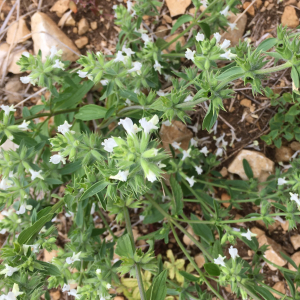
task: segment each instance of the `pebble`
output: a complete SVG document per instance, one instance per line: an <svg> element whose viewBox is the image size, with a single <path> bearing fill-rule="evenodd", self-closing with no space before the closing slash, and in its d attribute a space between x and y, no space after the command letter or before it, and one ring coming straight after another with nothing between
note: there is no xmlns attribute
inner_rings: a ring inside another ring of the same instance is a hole
<svg viewBox="0 0 300 300"><path fill-rule="evenodd" d="M255 10L253 4L247 11L248 14L253 17L255 14ZM250 4L251 6L251 2L245 2L243 5L243 9L245 10L247 9Z"/></svg>
<svg viewBox="0 0 300 300"><path fill-rule="evenodd" d="M168 48L168 50L169 52L177 50L176 49L176 45L178 41L181 45L182 47L185 43L185 38L183 36L181 37L170 45ZM165 41L168 42L172 41L173 39L179 35L180 34L175 34L173 35L172 35L166 38ZM165 53L167 53L167 51L165 50L162 51Z"/></svg>
<svg viewBox="0 0 300 300"><path fill-rule="evenodd" d="M166 22L171 24L172 22L172 18L171 17L167 15L164 15L162 16L163 18Z"/></svg>
<svg viewBox="0 0 300 300"><path fill-rule="evenodd" d="M262 0L257 0L256 3L256 7L259 9L262 5Z"/></svg>
<svg viewBox="0 0 300 300"><path fill-rule="evenodd" d="M82 37L76 40L75 41L76 46L80 49L81 49L86 45L88 44L88 38L84 36L85 37Z"/></svg>
<svg viewBox="0 0 300 300"><path fill-rule="evenodd" d="M44 251L44 257L43 261L46 262L51 262L51 261L53 258L58 256L58 250L53 250L50 252L48 252L45 248Z"/></svg>
<svg viewBox="0 0 300 300"><path fill-rule="evenodd" d="M283 266L288 262L281 256L280 252L284 252L281 246L282 245L280 245L270 238L264 235L263 235L258 238L259 247L263 246L264 245L268 245L268 248L265 253L265 257L270 261L275 264L282 267ZM277 268L270 264L268 264L269 268L274 271L275 270L277 270Z"/></svg>
<svg viewBox="0 0 300 300"><path fill-rule="evenodd" d="M169 30L167 27L167 26L162 25L158 27L157 27L156 31L154 32L156 32L156 36L160 37L161 38L165 37L168 34Z"/></svg>
<svg viewBox="0 0 300 300"><path fill-rule="evenodd" d="M89 29L89 25L88 21L84 18L82 18L78 23L78 34L80 35L84 35Z"/></svg>
<svg viewBox="0 0 300 300"><path fill-rule="evenodd" d="M203 255L201 254L197 254L194 258L196 263L199 268L202 268L205 263L205 259Z"/></svg>
<svg viewBox="0 0 300 300"><path fill-rule="evenodd" d="M231 199L230 195L229 195L226 193L222 193L221 198L222 201L227 201ZM223 205L223 206L227 208L231 205L230 204L229 202L225 202L221 204Z"/></svg>
<svg viewBox="0 0 300 300"><path fill-rule="evenodd" d="M20 78L19 76L15 76L11 78L10 79L6 84L5 87L5 91L16 93L17 94L7 93L6 92L9 104L16 104L22 100L23 99L22 95L18 95L17 93L23 89L24 89L24 85L21 83Z"/></svg>
<svg viewBox="0 0 300 300"><path fill-rule="evenodd" d="M257 227L252 227L250 230L251 232L257 235L256 237L257 239L262 236L265 235L265 232Z"/></svg>
<svg viewBox="0 0 300 300"><path fill-rule="evenodd" d="M300 252L295 252L291 257L291 259L295 262L296 266L299 266L300 264ZM296 271L296 270L289 262L288 266L289 270Z"/></svg>
<svg viewBox="0 0 300 300"><path fill-rule="evenodd" d="M62 32L54 21L44 13L36 12L31 19L31 26L32 32L39 32L32 35L32 37L34 44L34 51L36 55L41 48L43 61L45 57L50 54L50 50L53 45L58 49L62 49L63 53L61 59L64 60L74 61L78 59L78 55L73 52L64 46L63 44L65 44L74 51L78 53L79 51L75 46L69 37L63 32ZM49 34L39 33L42 31L46 32ZM61 41L62 43L58 42Z"/></svg>
<svg viewBox="0 0 300 300"><path fill-rule="evenodd" d="M92 30L96 30L98 26L98 25L96 21L92 22L90 24Z"/></svg>
<svg viewBox="0 0 300 300"><path fill-rule="evenodd" d="M273 289L277 290L277 291L282 293L285 294L286 294L285 285L286 284L282 281L280 281L276 283L275 284L273 287ZM275 298L280 299L281 299L281 296L274 292L271 293L273 294Z"/></svg>
<svg viewBox="0 0 300 300"><path fill-rule="evenodd" d="M300 246L300 236L299 234L297 235L292 236L291 235L290 240L292 244L294 249L297 250Z"/></svg>
<svg viewBox="0 0 300 300"><path fill-rule="evenodd" d="M269 10L270 12L271 8L272 10L275 5L274 3L273 3L272 3L268 5L267 10Z"/></svg>
<svg viewBox="0 0 300 300"><path fill-rule="evenodd" d="M187 235L184 235L183 240L184 244L188 245L186 246L190 246L194 245L194 243ZM187 229L188 232L197 240L199 240L199 237L196 235L195 234L193 231L192 227L190 225Z"/></svg>
<svg viewBox="0 0 300 300"><path fill-rule="evenodd" d="M277 162L289 162L293 154L293 150L291 148L284 146L279 147L281 148L276 148L275 153L275 157Z"/></svg>
<svg viewBox="0 0 300 300"><path fill-rule="evenodd" d="M59 0L51 7L50 11L52 12L56 12L56 13L58 17L62 17L65 12L69 9L69 0Z"/></svg>
<svg viewBox="0 0 300 300"><path fill-rule="evenodd" d="M243 159L247 160L251 167L253 172L254 178L259 178L260 176L263 172L273 173L274 171L274 162L269 159L262 153L256 151L248 150L241 150L237 155L232 162L229 167L228 170L229 173L233 173L238 175L244 180L248 180L248 177L247 177L243 167Z"/></svg>
<svg viewBox="0 0 300 300"><path fill-rule="evenodd" d="M283 26L287 26L291 28L296 28L299 24L299 19L296 12L295 8L291 6L286 6L284 10L283 14L281 18L281 23Z"/></svg>
<svg viewBox="0 0 300 300"><path fill-rule="evenodd" d="M300 149L300 143L296 141L293 141L289 146L292 150L297 151L299 151Z"/></svg>
<svg viewBox="0 0 300 300"><path fill-rule="evenodd" d="M22 43L31 38L30 34L30 30L28 28L24 19L22 18L17 22L13 23L9 28L7 32L7 36L6 41L8 44L17 43Z"/></svg>
<svg viewBox="0 0 300 300"><path fill-rule="evenodd" d="M76 25L76 21L74 19L70 14L69 12L66 12L62 17L59 22L58 25L59 27L66 26L72 26L72 27Z"/></svg>
<svg viewBox="0 0 300 300"><path fill-rule="evenodd" d="M219 173L223 176L221 177L226 177L228 175L228 171L226 167L223 167L220 171Z"/></svg>
<svg viewBox="0 0 300 300"><path fill-rule="evenodd" d="M170 14L173 18L175 16L184 14L187 7L191 4L191 0L166 0L167 7L169 8Z"/></svg>
<svg viewBox="0 0 300 300"><path fill-rule="evenodd" d="M253 105L252 104L251 100L244 98L246 99L242 99L240 102L241 105L246 107L250 107L249 108Z"/></svg>

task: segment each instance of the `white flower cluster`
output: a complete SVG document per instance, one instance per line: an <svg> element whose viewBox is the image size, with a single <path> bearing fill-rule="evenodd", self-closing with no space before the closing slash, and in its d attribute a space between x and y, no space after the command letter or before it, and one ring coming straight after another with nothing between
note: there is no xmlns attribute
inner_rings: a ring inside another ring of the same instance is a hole
<svg viewBox="0 0 300 300"><path fill-rule="evenodd" d="M226 265L224 261L226 258L226 256L222 257L219 253L219 255L217 259L214 259L214 263L218 265L220 265L224 267L226 267ZM232 259L234 260L238 257L239 257L237 248L233 248L232 244L231 247L229 249L229 254L230 254Z"/></svg>

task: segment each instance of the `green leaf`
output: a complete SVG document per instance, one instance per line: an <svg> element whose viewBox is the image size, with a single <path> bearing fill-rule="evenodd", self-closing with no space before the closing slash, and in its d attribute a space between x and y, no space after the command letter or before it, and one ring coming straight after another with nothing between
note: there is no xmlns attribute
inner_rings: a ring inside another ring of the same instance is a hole
<svg viewBox="0 0 300 300"><path fill-rule="evenodd" d="M232 67L228 69L215 78L219 81L222 81L231 76L235 75L240 74L242 75L244 72L242 68L237 66L233 66L235 67Z"/></svg>
<svg viewBox="0 0 300 300"><path fill-rule="evenodd" d="M163 270L158 276L154 278L154 280L152 284L149 288L146 293L146 296L147 300L164 300L166 296L167 292L167 287L166 283L167 277L167 270Z"/></svg>
<svg viewBox="0 0 300 300"><path fill-rule="evenodd" d="M104 118L107 112L107 109L104 107L92 104L88 105L87 105L80 108L78 113L75 116L76 119L79 119L85 121L94 120Z"/></svg>
<svg viewBox="0 0 300 300"><path fill-rule="evenodd" d="M296 88L299 88L299 75L296 68L293 66L292 65L291 73L291 77Z"/></svg>
<svg viewBox="0 0 300 300"><path fill-rule="evenodd" d="M54 185L54 184L59 185L64 183L61 181L61 180L53 178L45 178L45 180L43 180L49 184Z"/></svg>
<svg viewBox="0 0 300 300"><path fill-rule="evenodd" d="M190 15L181 15L183 16L179 17L173 26L171 31L170 33L172 34L181 26L185 23L193 20L194 18Z"/></svg>
<svg viewBox="0 0 300 300"><path fill-rule="evenodd" d="M273 46L275 46L277 42L277 38L269 38L265 40L258 45L257 50L258 51L266 51L270 50Z"/></svg>
<svg viewBox="0 0 300 300"><path fill-rule="evenodd" d="M84 212L83 208L82 201L78 203L77 212L75 221L76 225L80 228L83 226L84 220Z"/></svg>
<svg viewBox="0 0 300 300"><path fill-rule="evenodd" d="M182 213L183 205L183 200L182 202L183 195L182 190L180 185L176 180L174 176L171 176L170 181L174 202L175 204L172 213L176 215L180 214Z"/></svg>
<svg viewBox="0 0 300 300"><path fill-rule="evenodd" d="M117 244L115 251L115 253L121 257L133 257L134 254L130 238L128 233L118 239Z"/></svg>
<svg viewBox="0 0 300 300"><path fill-rule="evenodd" d="M58 171L59 174L64 175L68 174L73 173L79 169L80 169L81 165L81 161L78 160L72 163L68 163L67 165L60 169Z"/></svg>
<svg viewBox="0 0 300 300"><path fill-rule="evenodd" d="M97 194L103 190L109 183L110 182L100 181L94 184L84 192L80 199L80 201L84 200Z"/></svg>
<svg viewBox="0 0 300 300"><path fill-rule="evenodd" d="M288 256L284 253L282 252L280 252L281 256L285 259L296 269L298 269L298 267L294 261Z"/></svg>
<svg viewBox="0 0 300 300"><path fill-rule="evenodd" d="M255 289L264 299L269 300L276 300L274 296L266 289L263 287L257 285L256 287L255 285Z"/></svg>
<svg viewBox="0 0 300 300"><path fill-rule="evenodd" d="M198 24L200 26L204 33L206 38L209 39L210 39L211 33L210 27L207 23L201 22Z"/></svg>
<svg viewBox="0 0 300 300"><path fill-rule="evenodd" d="M286 280L288 284L290 292L291 292L293 298L295 298L296 290L295 292L295 287L292 280L288 274L284 273L283 272L284 277Z"/></svg>
<svg viewBox="0 0 300 300"><path fill-rule="evenodd" d="M184 277L190 281L194 282L198 282L199 281L199 277L197 277L191 274L184 271L179 271L180 274Z"/></svg>
<svg viewBox="0 0 300 300"><path fill-rule="evenodd" d="M214 236L209 226L205 224L199 224L191 223L191 225L195 234L202 238L208 243L210 244L214 242ZM191 220L198 221L200 221L199 220L196 215L192 214L191 215Z"/></svg>
<svg viewBox="0 0 300 300"><path fill-rule="evenodd" d="M214 276L219 276L221 273L219 268L216 264L212 263L205 263L204 266L204 268L209 275Z"/></svg>
<svg viewBox="0 0 300 300"><path fill-rule="evenodd" d="M40 264L42 268L41 272L45 274L46 275L55 276L59 276L61 275L61 271L54 265L46 262L40 261L38 261L38 264Z"/></svg>
<svg viewBox="0 0 300 300"><path fill-rule="evenodd" d="M250 165L246 159L243 159L243 167L246 174L249 179L253 178L253 172L250 166Z"/></svg>

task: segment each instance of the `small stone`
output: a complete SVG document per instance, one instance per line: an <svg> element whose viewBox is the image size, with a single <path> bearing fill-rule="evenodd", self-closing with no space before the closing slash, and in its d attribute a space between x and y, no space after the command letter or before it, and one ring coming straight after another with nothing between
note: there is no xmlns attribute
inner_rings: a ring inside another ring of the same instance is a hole
<svg viewBox="0 0 300 300"><path fill-rule="evenodd" d="M226 193L222 193L221 198L222 201L227 201L231 199L231 197ZM223 206L227 208L230 206L230 202L226 202L222 203Z"/></svg>
<svg viewBox="0 0 300 300"><path fill-rule="evenodd" d="M266 11L266 7L264 6L265 7L261 7L263 8L259 11L262 12Z"/></svg>
<svg viewBox="0 0 300 300"><path fill-rule="evenodd" d="M287 259L286 261L281 255L280 252L283 252L284 254L284 251L280 245L270 238L264 235L263 235L258 238L259 247L263 246L264 245L268 245L268 248L265 253L265 257L270 261L275 264L282 267L283 266L287 263ZM274 271L275 270L277 270L277 268L270 264L268 264L269 268Z"/></svg>
<svg viewBox="0 0 300 300"><path fill-rule="evenodd" d="M80 49L81 49L86 45L88 44L88 38L86 37L82 37L76 40L75 41L76 46Z"/></svg>
<svg viewBox="0 0 300 300"><path fill-rule="evenodd" d="M163 25L158 27L157 28L155 32L156 36L160 37L161 38L165 37L168 34L169 30L170 29L166 28L168 27Z"/></svg>
<svg viewBox="0 0 300 300"><path fill-rule="evenodd" d="M250 165L253 172L254 178L259 178L263 171L271 173L275 172L274 171L274 162L269 159L262 153L256 151L248 150L241 150L230 165L228 169L228 172L233 173L238 175L244 180L248 180L248 178L246 174L245 173L243 166L243 159L246 159Z"/></svg>
<svg viewBox="0 0 300 300"><path fill-rule="evenodd" d="M300 143L296 141L294 141L288 146L294 151L299 151L300 149Z"/></svg>
<svg viewBox="0 0 300 300"><path fill-rule="evenodd" d="M96 21L92 22L90 24L92 30L96 30L98 26L98 25Z"/></svg>
<svg viewBox="0 0 300 300"><path fill-rule="evenodd" d="M283 294L286 294L285 285L286 284L282 281L279 281L278 283L277 281L273 287L273 289L274 289ZM281 299L281 296L278 294L274 292L271 293L273 294L275 298L280 299Z"/></svg>
<svg viewBox="0 0 300 300"><path fill-rule="evenodd" d="M40 49L42 52L43 62L46 56L50 54L50 50L53 45L58 49L62 49L63 53L61 59L64 60L74 61L78 59L78 55L74 53L74 52L79 52L78 50L70 39L65 33L61 31L55 22L49 17L45 13L37 12L32 16L31 21L31 29L33 33L32 37L34 44L34 51L36 55ZM73 52L64 46L63 44L67 45L70 48L75 51ZM45 32L47 33L40 33Z"/></svg>
<svg viewBox="0 0 300 300"><path fill-rule="evenodd" d="M185 39L183 36L181 37L171 44L168 48L168 50L169 52L177 50L176 49L176 44L179 42L181 45L182 47L185 43ZM172 41L175 38L180 34L175 34L173 35L172 35L168 37L167 37L165 41L168 42ZM165 50L162 51L165 53L167 53L167 51Z"/></svg>
<svg viewBox="0 0 300 300"><path fill-rule="evenodd" d="M300 2L298 2L297 6L300 10Z"/></svg>
<svg viewBox="0 0 300 300"><path fill-rule="evenodd" d="M162 16L163 18L166 22L171 24L172 22L172 18L171 17L167 15L164 15Z"/></svg>
<svg viewBox="0 0 300 300"><path fill-rule="evenodd" d="M167 7L169 8L170 14L173 18L175 16L184 14L187 7L191 4L191 0L166 0Z"/></svg>
<svg viewBox="0 0 300 300"><path fill-rule="evenodd" d="M256 3L256 7L259 9L262 5L262 0L257 0Z"/></svg>
<svg viewBox="0 0 300 300"><path fill-rule="evenodd" d="M189 130L185 124L177 120L172 122L171 126L162 125L159 133L163 146L164 149L168 152L170 152L170 147L168 146L174 142L181 143L180 146L183 150L187 150L189 148L189 144L192 137L193 137L193 133Z"/></svg>
<svg viewBox="0 0 300 300"><path fill-rule="evenodd" d="M28 28L24 19L23 18L18 21L20 22L13 23L9 28L7 32L7 36L6 41L8 44L18 43L22 43L31 38L30 34L30 30Z"/></svg>
<svg viewBox="0 0 300 300"><path fill-rule="evenodd" d="M125 298L121 296L118 296L114 297L114 300L125 300Z"/></svg>
<svg viewBox="0 0 300 300"><path fill-rule="evenodd" d="M253 4L247 11L247 13L253 17L254 17L255 13L255 10ZM245 2L243 5L243 9L245 10L247 9L250 4L251 6L251 2Z"/></svg>
<svg viewBox="0 0 300 300"><path fill-rule="evenodd" d="M88 21L84 18L82 18L78 23L78 34L81 35L85 34L89 29L89 25Z"/></svg>
<svg viewBox="0 0 300 300"><path fill-rule="evenodd" d="M269 1L265 1L264 6L265 7L266 7L271 3Z"/></svg>
<svg viewBox="0 0 300 300"><path fill-rule="evenodd" d="M290 6L286 6L283 13L281 20L281 23L283 26L287 26L291 28L296 28L299 24L299 19L296 13L296 11L294 7Z"/></svg>
<svg viewBox="0 0 300 300"><path fill-rule="evenodd" d="M58 250L53 250L50 252L48 252L45 248L44 251L44 262L48 262L52 261L53 258L58 256Z"/></svg>
<svg viewBox="0 0 300 300"><path fill-rule="evenodd" d="M65 12L69 9L69 0L59 0L51 7L50 11L52 12L56 12L56 13L58 17L62 17Z"/></svg>
<svg viewBox="0 0 300 300"><path fill-rule="evenodd" d="M205 259L203 255L201 254L197 254L194 258L196 263L199 268L202 268L205 263Z"/></svg>
<svg viewBox="0 0 300 300"><path fill-rule="evenodd" d="M290 221L286 220L282 223L280 221L280 224L282 228L284 231L288 231L289 226L289 222Z"/></svg>
<svg viewBox="0 0 300 300"><path fill-rule="evenodd" d="M187 235L184 235L183 240L183 241L187 246L191 246L195 244L194 243ZM199 240L199 237L196 235L195 234L193 231L192 227L190 225L187 229L188 232L197 240Z"/></svg>
<svg viewBox="0 0 300 300"><path fill-rule="evenodd" d="M242 99L240 102L241 105L246 107L250 107L249 108L253 105L252 104L251 100L244 98L246 99Z"/></svg>
<svg viewBox="0 0 300 300"><path fill-rule="evenodd" d="M19 148L19 145L16 144L11 141L12 140L7 139L1 146L0 144L0 149L2 149L6 151L10 150L17 151L15 150ZM4 218L1 214L0 212L0 220Z"/></svg>
<svg viewBox="0 0 300 300"><path fill-rule="evenodd" d="M295 263L297 267L300 265L300 252L295 252L291 257L291 258ZM289 262L288 266L289 270L296 271L297 271Z"/></svg>
<svg viewBox="0 0 300 300"><path fill-rule="evenodd" d="M73 27L73 33L77 34L78 32L78 31L77 27Z"/></svg>
<svg viewBox="0 0 300 300"><path fill-rule="evenodd" d="M220 171L219 173L223 176L221 177L226 177L228 175L228 171L226 167L223 167Z"/></svg>
<svg viewBox="0 0 300 300"><path fill-rule="evenodd" d="M257 239L263 235L265 235L265 232L257 227L252 227L250 230L251 232L257 235L256 237Z"/></svg>
<svg viewBox="0 0 300 300"><path fill-rule="evenodd" d="M59 27L66 26L70 26L68 27L72 26L72 27L76 25L76 23L74 19L70 14L69 12L66 12L62 17L59 22L58 25Z"/></svg>
<svg viewBox="0 0 300 300"><path fill-rule="evenodd" d="M50 291L50 294L51 300L59 300L61 297L61 292L58 290L54 291Z"/></svg>
<svg viewBox="0 0 300 300"><path fill-rule="evenodd" d="M223 37L222 40L226 39L229 40L230 40L231 44L230 46L232 47L237 45L238 44L240 39L243 37L245 30L247 22L247 15L245 14L238 14L236 15L230 12L230 14L228 20L231 23L235 23L235 21L239 18L239 19L236 23L236 27L234 30L228 29L228 32L225 32Z"/></svg>
<svg viewBox="0 0 300 300"><path fill-rule="evenodd" d="M299 234L297 235L292 236L291 235L290 240L295 250L297 250L300 246L300 236Z"/></svg>
<svg viewBox="0 0 300 300"><path fill-rule="evenodd" d="M138 237L142 236L140 235L138 229L134 229L132 230L134 239L135 243L136 242Z"/></svg>
<svg viewBox="0 0 300 300"><path fill-rule="evenodd" d="M6 83L5 87L5 91L7 91L7 96L9 104L16 104L22 100L23 98L21 94L20 96L18 92L22 90L24 87L25 86L21 83L20 78L19 76L14 76Z"/></svg>
<svg viewBox="0 0 300 300"><path fill-rule="evenodd" d="M268 5L267 9L268 11L272 10L275 5L276 4L272 3Z"/></svg>
<svg viewBox="0 0 300 300"><path fill-rule="evenodd" d="M293 154L293 150L291 148L284 146L279 147L281 148L276 148L275 153L275 157L277 162L289 162Z"/></svg>
<svg viewBox="0 0 300 300"><path fill-rule="evenodd" d="M285 6L292 5L297 5L297 1L295 0L290 0L284 3Z"/></svg>

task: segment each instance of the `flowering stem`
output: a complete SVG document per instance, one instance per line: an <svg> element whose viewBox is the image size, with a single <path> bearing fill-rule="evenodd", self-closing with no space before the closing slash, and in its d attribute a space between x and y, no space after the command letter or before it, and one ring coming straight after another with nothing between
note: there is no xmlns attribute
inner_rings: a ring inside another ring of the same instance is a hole
<svg viewBox="0 0 300 300"><path fill-rule="evenodd" d="M124 215L126 224L126 228L130 238L133 250L135 253L135 246L133 233L128 209L125 205L124 208ZM136 275L141 298L141 300L147 300L146 295L143 283L140 265L136 264L135 263Z"/></svg>
<svg viewBox="0 0 300 300"><path fill-rule="evenodd" d="M194 267L199 274L201 278L211 290L220 300L224 300L224 298L220 295L218 291L215 290L205 277L203 273L195 262L194 260L189 254L181 242L171 222L171 228L176 241L177 241L178 246L179 246L187 258Z"/></svg>

